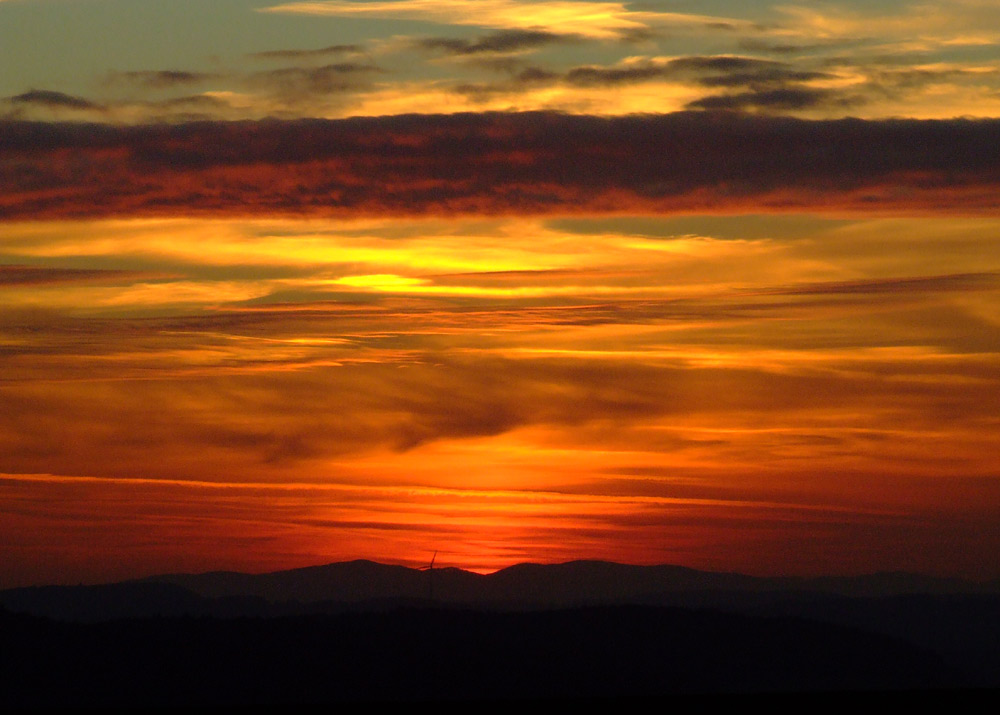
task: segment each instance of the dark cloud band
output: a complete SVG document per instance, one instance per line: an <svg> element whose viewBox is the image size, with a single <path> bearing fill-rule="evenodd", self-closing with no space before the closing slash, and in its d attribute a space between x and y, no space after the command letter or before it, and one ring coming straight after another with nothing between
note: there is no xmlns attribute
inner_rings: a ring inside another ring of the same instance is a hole
<svg viewBox="0 0 1000 715"><path fill-rule="evenodd" d="M0 130L0 219L22 219L118 216L303 214L314 215L589 214L808 210L993 214L1000 206L1000 120L959 120L813 121L723 113L699 112L609 118L538 112L514 114L409 115L339 120L270 121L122 127L101 125L6 122Z"/></svg>
<svg viewBox="0 0 1000 715"><path fill-rule="evenodd" d="M100 269L77 269L42 267L18 265L0 265L0 288L47 285L88 282L113 284L118 283L130 283L145 280L154 280L170 277L160 273L137 271Z"/></svg>
<svg viewBox="0 0 1000 715"><path fill-rule="evenodd" d="M578 42L580 38L574 35L563 35L541 30L515 30L498 31L473 40L458 38L426 38L416 41L416 47L431 51L437 51L453 55L502 54L536 49L545 45L559 43Z"/></svg>
<svg viewBox="0 0 1000 715"><path fill-rule="evenodd" d="M28 104L58 108L81 109L100 109L100 106L86 99L56 91L33 89L27 92L7 98L11 104Z"/></svg>

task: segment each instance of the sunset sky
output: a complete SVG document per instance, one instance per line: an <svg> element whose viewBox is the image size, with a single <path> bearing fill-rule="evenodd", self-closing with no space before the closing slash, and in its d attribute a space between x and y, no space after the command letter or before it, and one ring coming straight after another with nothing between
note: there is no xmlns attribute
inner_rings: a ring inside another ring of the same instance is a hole
<svg viewBox="0 0 1000 715"><path fill-rule="evenodd" d="M993 0L779 2L516 0L0 0L0 586L105 581L157 573L222 569L265 571L360 558L422 567L437 552L437 564L487 571L520 562L588 558L778 575L850 574L896 569L980 579L1000 578L1000 3Z"/></svg>

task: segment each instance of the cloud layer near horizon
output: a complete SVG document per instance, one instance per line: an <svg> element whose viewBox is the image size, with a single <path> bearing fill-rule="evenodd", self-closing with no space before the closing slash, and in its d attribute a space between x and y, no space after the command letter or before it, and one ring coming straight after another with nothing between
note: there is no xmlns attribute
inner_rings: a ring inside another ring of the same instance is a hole
<svg viewBox="0 0 1000 715"><path fill-rule="evenodd" d="M1000 120L807 120L698 112L612 118L534 112L401 116L336 120L269 121L121 127L101 125L6 122L0 143L0 220L133 216L285 214L339 216L498 214L661 214L696 211L727 213L798 210L888 213L992 214L1000 207L1000 163L994 149L1000 142Z"/></svg>

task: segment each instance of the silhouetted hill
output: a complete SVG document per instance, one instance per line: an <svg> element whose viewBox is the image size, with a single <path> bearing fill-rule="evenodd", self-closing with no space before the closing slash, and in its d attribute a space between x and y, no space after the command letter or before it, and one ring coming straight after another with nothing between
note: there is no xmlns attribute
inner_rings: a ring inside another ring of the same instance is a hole
<svg viewBox="0 0 1000 715"><path fill-rule="evenodd" d="M435 596L440 589L443 599L451 601L473 601L483 592L475 585L483 576L453 568L434 569L434 574L401 566L387 565L365 560L346 562L254 575L231 572L213 572L193 575L181 574L151 577L143 581L175 584L200 595L210 597L251 595L278 602L283 601L317 602L324 601L358 602L376 599L424 599L430 596L430 578L434 580Z"/></svg>
<svg viewBox="0 0 1000 715"><path fill-rule="evenodd" d="M235 596L255 596L274 601L318 602L323 601L355 602L385 598L428 599L433 588L434 599L440 603L555 607L605 603L641 602L656 594L708 592L773 593L807 592L874 597L908 594L1000 593L1000 582L981 583L908 574L878 574L857 577L803 578L758 578L739 574L706 572L677 566L635 566L596 561L577 561L555 565L521 564L485 576L452 568L442 568L429 572L361 560L255 575L221 572L192 575L180 574L152 577L145 582L172 583L206 597Z"/></svg>
<svg viewBox="0 0 1000 715"><path fill-rule="evenodd" d="M485 576L443 567L432 572L356 561L256 575L225 572L168 575L110 585L20 588L0 592L3 686L0 705L230 705L377 700L661 697L668 693L805 692L938 687L956 689L1000 687L1000 587L990 584L898 574L826 579L758 578L668 566L643 567L591 561L551 565L519 565Z"/></svg>
<svg viewBox="0 0 1000 715"><path fill-rule="evenodd" d="M1000 594L1000 581L972 582L961 579L938 577L900 572L883 572L867 575L844 577L820 577L808 579L781 579L781 588L789 590L797 584L800 590L811 591L857 597L879 597L916 594Z"/></svg>
<svg viewBox="0 0 1000 715"><path fill-rule="evenodd" d="M785 618L792 617L845 626L898 638L941 655L949 665L962 672L979 685L1000 687L1000 597L989 595L910 595L881 598L851 598L810 594L780 599L754 607L737 609L741 612Z"/></svg>
<svg viewBox="0 0 1000 715"><path fill-rule="evenodd" d="M575 561L569 563L549 565L527 564L516 565L487 576L484 585L488 591L488 598L498 602L515 602L570 606L600 603L619 603L665 592L688 592L710 590L760 591L778 587L775 580L756 578L737 574L704 572L677 566L636 566L597 561Z"/></svg>
<svg viewBox="0 0 1000 715"><path fill-rule="evenodd" d="M848 628L801 620L673 609L630 606L516 613L490 613L455 610L399 610L386 613L258 619L166 618L86 624L58 622L0 611L0 631L4 636L0 667L4 679L0 707L85 706L195 706L304 705L351 701L384 701L655 697L679 693L730 693L892 690L963 686L966 681L934 655L901 641Z"/></svg>
<svg viewBox="0 0 1000 715"><path fill-rule="evenodd" d="M207 599L177 585L157 582L126 582L117 584L89 586L50 586L13 589L0 592L0 606L14 612L27 613L67 620L86 622L159 616L180 616L267 615L271 612L269 603L262 598L242 595L215 599Z"/></svg>

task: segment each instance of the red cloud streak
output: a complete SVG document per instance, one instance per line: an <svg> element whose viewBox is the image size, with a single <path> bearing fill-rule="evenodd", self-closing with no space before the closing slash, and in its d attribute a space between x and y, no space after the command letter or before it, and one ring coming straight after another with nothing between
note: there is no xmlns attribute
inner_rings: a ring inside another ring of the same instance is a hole
<svg viewBox="0 0 1000 715"><path fill-rule="evenodd" d="M815 121L695 112L610 118L537 112L398 116L336 120L217 122L127 127L89 124L0 122L0 220L186 215L250 216L264 214L350 216L378 215L671 213L676 212L818 211L992 214L1000 207L1000 120L855 120Z"/></svg>

